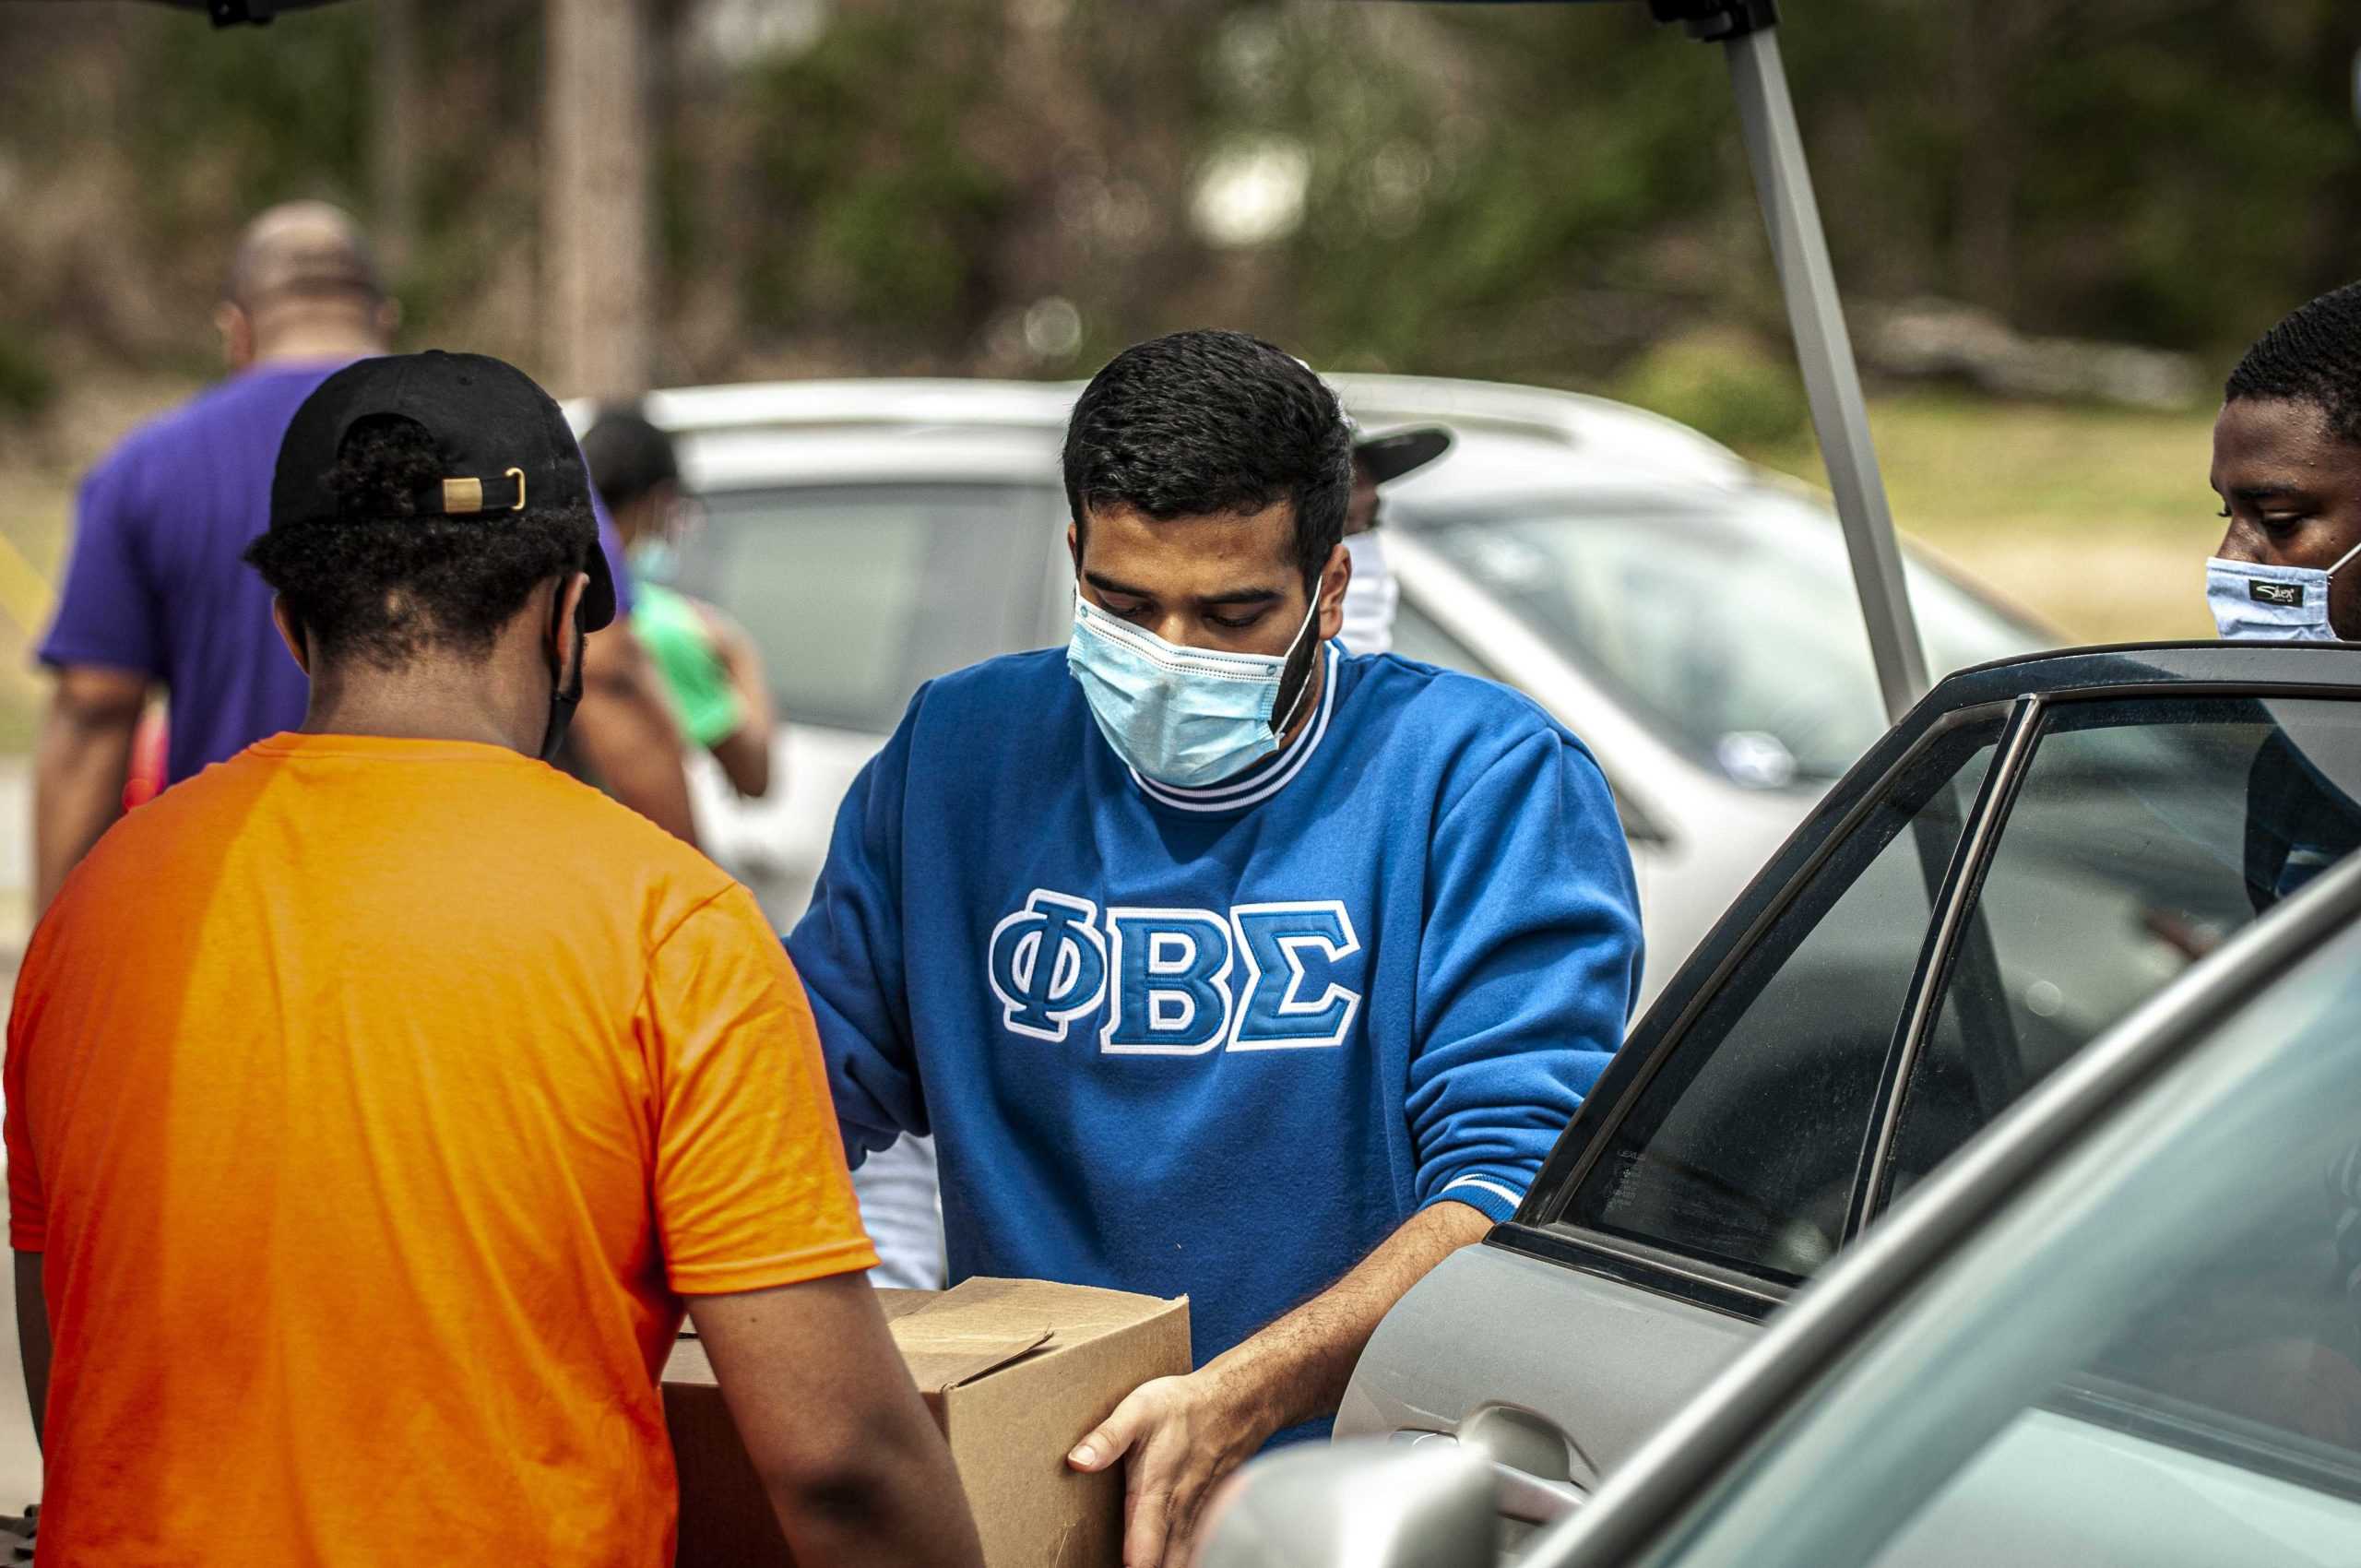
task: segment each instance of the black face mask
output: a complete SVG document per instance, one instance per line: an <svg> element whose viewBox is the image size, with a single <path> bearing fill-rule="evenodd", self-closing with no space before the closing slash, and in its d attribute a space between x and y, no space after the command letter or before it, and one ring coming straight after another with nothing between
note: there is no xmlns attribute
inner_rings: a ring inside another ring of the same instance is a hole
<svg viewBox="0 0 2361 1568"><path fill-rule="evenodd" d="M1284 729L1295 712L1323 643L1318 632L1320 616L1317 607L1320 584L1316 577L1310 588L1313 608L1287 654L1269 721L1275 732Z"/></svg>
<svg viewBox="0 0 2361 1568"><path fill-rule="evenodd" d="M564 638L560 634L552 638L561 651L552 656L551 670L552 686L544 739L539 753L540 760L554 763L584 691L587 638L578 604L573 625L575 656L570 681L564 674L563 655ZM562 580L553 600L552 633L558 633L564 600L564 584Z"/></svg>

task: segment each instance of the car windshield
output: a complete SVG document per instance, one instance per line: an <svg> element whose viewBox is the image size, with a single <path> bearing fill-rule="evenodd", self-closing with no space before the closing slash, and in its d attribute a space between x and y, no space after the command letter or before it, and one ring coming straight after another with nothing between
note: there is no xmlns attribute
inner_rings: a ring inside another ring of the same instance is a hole
<svg viewBox="0 0 2361 1568"><path fill-rule="evenodd" d="M1465 510L1403 512L1421 538L1588 671L1615 685L1655 728L1744 783L1824 782L1841 775L1888 727L1842 536L1826 509L1802 498L1761 489L1700 504L1599 506L1566 499ZM1916 560L1906 568L1910 593L1933 675L2048 647L2053 641Z"/></svg>

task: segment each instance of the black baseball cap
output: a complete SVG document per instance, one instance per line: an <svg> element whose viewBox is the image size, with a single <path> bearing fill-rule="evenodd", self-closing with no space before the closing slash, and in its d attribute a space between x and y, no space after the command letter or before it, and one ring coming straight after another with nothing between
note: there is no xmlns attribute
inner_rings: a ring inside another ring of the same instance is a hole
<svg viewBox="0 0 2361 1568"><path fill-rule="evenodd" d="M431 351L364 358L331 374L299 406L281 442L272 485L269 529L333 524L341 520L338 497L326 484L349 432L362 420L392 416L423 427L452 470L412 495L415 515L475 519L492 529L516 514L557 507L593 517L590 487L576 442L559 407L541 387L516 367L487 355ZM611 624L616 611L615 585L593 526L581 566L590 576L581 605L586 631Z"/></svg>
<svg viewBox="0 0 2361 1568"><path fill-rule="evenodd" d="M1402 429L1357 442L1354 448L1355 458L1367 467L1374 481L1381 484L1395 480L1437 459L1449 450L1453 439L1450 432L1440 425Z"/></svg>

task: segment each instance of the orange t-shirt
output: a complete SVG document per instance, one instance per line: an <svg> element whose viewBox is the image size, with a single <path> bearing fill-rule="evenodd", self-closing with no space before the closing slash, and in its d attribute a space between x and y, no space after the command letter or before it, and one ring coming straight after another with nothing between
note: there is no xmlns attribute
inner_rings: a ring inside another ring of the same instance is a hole
<svg viewBox="0 0 2361 1568"><path fill-rule="evenodd" d="M6 1136L13 1246L42 1253L53 1351L41 1556L50 1565L442 1563L659 1567L670 1562L676 1495L657 1380L689 1295L753 1290L871 1266L804 994L753 897L684 844L545 765L488 744L282 734L183 784L118 824L73 875L30 945L7 1032Z"/></svg>

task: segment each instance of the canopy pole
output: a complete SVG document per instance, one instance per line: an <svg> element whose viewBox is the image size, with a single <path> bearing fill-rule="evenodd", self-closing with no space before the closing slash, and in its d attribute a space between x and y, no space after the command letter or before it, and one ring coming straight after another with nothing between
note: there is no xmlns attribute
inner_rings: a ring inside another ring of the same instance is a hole
<svg viewBox="0 0 2361 1568"><path fill-rule="evenodd" d="M1724 39L1749 159L1781 282L1817 436L1845 536L1878 678L1890 719L1898 720L1928 689L1928 671L1903 573L1900 549L1868 424L1865 402L1774 28L1760 25Z"/></svg>

